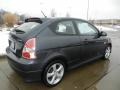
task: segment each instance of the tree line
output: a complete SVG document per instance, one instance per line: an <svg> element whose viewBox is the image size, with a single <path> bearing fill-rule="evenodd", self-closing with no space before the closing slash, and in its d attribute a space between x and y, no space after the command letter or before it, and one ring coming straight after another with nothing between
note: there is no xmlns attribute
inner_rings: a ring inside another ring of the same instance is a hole
<svg viewBox="0 0 120 90"><path fill-rule="evenodd" d="M16 14L18 13L13 13L6 11L2 9L0 11L0 26L4 26L4 25L8 27L13 27L14 24L18 24L19 22L23 22L25 19L26 18L29 16L22 14L23 15Z"/></svg>
<svg viewBox="0 0 120 90"><path fill-rule="evenodd" d="M16 24L20 24L18 23L22 22L20 23L24 22L25 19L29 17L31 16L29 16L24 14L20 15L17 13L13 13L6 11L2 9L0 9L0 27L5 25L5 26L9 27L13 27L15 23ZM51 9L50 13L50 17L56 17L57 15L57 14L55 10L56 9ZM70 13L68 11L66 14L66 17L70 17Z"/></svg>

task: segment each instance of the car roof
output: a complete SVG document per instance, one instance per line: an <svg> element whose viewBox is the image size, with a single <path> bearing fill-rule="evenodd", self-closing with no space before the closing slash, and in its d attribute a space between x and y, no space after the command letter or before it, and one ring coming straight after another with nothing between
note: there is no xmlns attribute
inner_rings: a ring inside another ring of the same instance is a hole
<svg viewBox="0 0 120 90"><path fill-rule="evenodd" d="M57 17L59 18L49 18L49 20L55 20L53 21L62 20L76 20L87 21L79 18L73 18L69 17L71 18L61 17Z"/></svg>
<svg viewBox="0 0 120 90"><path fill-rule="evenodd" d="M27 22L34 22L43 23L47 21L51 21L55 22L53 21L66 20L77 20L86 21L86 20L75 18L68 18L64 17L52 18L40 18L36 17L38 18L34 17L32 18L28 18L24 21Z"/></svg>

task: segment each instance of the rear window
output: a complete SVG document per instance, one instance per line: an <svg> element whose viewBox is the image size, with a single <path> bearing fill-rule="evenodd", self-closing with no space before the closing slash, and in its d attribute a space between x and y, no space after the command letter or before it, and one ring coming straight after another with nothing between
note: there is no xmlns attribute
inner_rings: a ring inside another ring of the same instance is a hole
<svg viewBox="0 0 120 90"><path fill-rule="evenodd" d="M34 30L41 25L39 24L41 23L32 22L28 22L26 23L25 23L16 28L18 30L25 31L23 32L28 32L32 30Z"/></svg>

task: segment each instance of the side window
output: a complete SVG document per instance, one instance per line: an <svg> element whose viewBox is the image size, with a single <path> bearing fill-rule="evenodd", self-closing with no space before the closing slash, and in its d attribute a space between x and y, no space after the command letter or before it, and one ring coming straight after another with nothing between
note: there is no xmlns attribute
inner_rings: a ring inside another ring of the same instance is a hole
<svg viewBox="0 0 120 90"><path fill-rule="evenodd" d="M74 35L76 34L76 32L73 24L72 21L62 21L58 23L56 27L55 32L61 34Z"/></svg>
<svg viewBox="0 0 120 90"><path fill-rule="evenodd" d="M77 26L79 31L81 35L96 35L98 33L96 29L91 25L88 23L84 22L76 21Z"/></svg>

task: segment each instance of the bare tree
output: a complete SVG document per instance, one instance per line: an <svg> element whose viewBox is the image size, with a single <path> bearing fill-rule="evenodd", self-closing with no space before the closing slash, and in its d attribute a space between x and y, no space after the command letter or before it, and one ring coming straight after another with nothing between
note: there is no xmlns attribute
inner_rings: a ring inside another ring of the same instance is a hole
<svg viewBox="0 0 120 90"><path fill-rule="evenodd" d="M0 16L0 26L4 24L3 17L1 13Z"/></svg>
<svg viewBox="0 0 120 90"><path fill-rule="evenodd" d="M52 9L50 13L51 18L52 17L56 17L56 13L55 9Z"/></svg>
<svg viewBox="0 0 120 90"><path fill-rule="evenodd" d="M3 15L7 12L2 9L0 9L0 26L1 26L4 24Z"/></svg>
<svg viewBox="0 0 120 90"><path fill-rule="evenodd" d="M66 17L70 17L70 13L68 11L66 14Z"/></svg>
<svg viewBox="0 0 120 90"><path fill-rule="evenodd" d="M21 15L20 16L20 21L26 21L24 20L28 17L27 16L23 14Z"/></svg>
<svg viewBox="0 0 120 90"><path fill-rule="evenodd" d="M7 13L3 16L5 24L10 27L11 27L16 23L17 23L18 18L17 17L15 14L9 13Z"/></svg>

